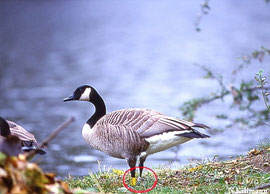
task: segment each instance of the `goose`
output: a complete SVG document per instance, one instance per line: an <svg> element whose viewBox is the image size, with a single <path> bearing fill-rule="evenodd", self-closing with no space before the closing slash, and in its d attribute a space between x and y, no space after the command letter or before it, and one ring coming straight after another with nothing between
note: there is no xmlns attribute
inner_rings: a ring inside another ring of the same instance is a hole
<svg viewBox="0 0 270 194"><path fill-rule="evenodd" d="M0 152L1 152L7 155L12 156L17 156L22 151L21 148L21 144L19 139L17 136L11 135L10 129L8 123L4 119L0 117Z"/></svg>
<svg viewBox="0 0 270 194"><path fill-rule="evenodd" d="M171 117L150 109L136 108L131 108L119 110L106 114L106 107L102 98L92 86L86 85L81 85L70 95L62 100L65 102L74 100L91 102L95 107L95 112L87 121L83 126L82 131L82 135L87 144L113 157L126 160L130 168L134 168L136 165L137 159L139 159L139 167L143 167L147 156L167 149L195 138L208 138L211 137L194 129L195 127L207 129L209 127L203 124L195 123ZM135 168L131 172L131 185L136 185L137 182L135 174ZM140 168L140 179L142 175L143 168Z"/></svg>
<svg viewBox="0 0 270 194"><path fill-rule="evenodd" d="M0 123L1 135L2 137L1 138L10 136L11 135L17 137L20 143L20 148L22 152L28 152L32 150L37 150L37 153L41 155L45 154L46 152L44 149L40 148L38 150L38 144L33 134L32 134L19 125L14 122L6 120L1 117L0 118ZM17 155L19 154L14 154Z"/></svg>

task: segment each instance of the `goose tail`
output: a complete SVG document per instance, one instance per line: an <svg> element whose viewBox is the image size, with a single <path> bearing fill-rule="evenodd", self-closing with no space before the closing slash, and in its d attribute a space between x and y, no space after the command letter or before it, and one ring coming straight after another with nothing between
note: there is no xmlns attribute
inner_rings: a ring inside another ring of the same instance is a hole
<svg viewBox="0 0 270 194"><path fill-rule="evenodd" d="M177 136L187 137L188 138L193 138L191 139L196 138L208 138L211 136L202 133L198 131L193 129L192 131L180 134L177 134Z"/></svg>
<svg viewBox="0 0 270 194"><path fill-rule="evenodd" d="M194 126L191 127L196 127L206 129L210 129L210 127L206 125L199 123L194 123Z"/></svg>
<svg viewBox="0 0 270 194"><path fill-rule="evenodd" d="M198 123L194 123L194 125L192 126L190 131L185 133L180 134L177 136L181 136L189 138L210 138L210 136L200 132L194 129L194 127L197 128L209 129L211 128L206 125Z"/></svg>

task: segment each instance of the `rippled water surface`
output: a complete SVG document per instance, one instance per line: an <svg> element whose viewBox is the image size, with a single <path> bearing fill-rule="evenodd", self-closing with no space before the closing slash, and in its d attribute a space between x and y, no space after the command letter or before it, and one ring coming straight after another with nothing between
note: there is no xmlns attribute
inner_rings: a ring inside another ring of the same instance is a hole
<svg viewBox="0 0 270 194"><path fill-rule="evenodd" d="M122 108L135 107L150 108L175 117L181 117L178 107L186 100L206 95L218 86L210 80L201 79L205 73L193 64L198 63L205 65L229 78L232 68L241 63L237 58L258 48L269 45L270 23L270 7L262 1L211 1L211 10L209 15L204 17L201 24L202 31L199 33L195 31L194 23L200 10L200 1L114 1L92 1L45 1L30 2L14 1L0 1L0 115L16 122L35 134L37 140L42 140L57 126L71 116L76 116L76 121L49 144L47 156L35 157L44 170L57 172L59 176L88 174L88 169L97 170L97 159L107 166L117 168L128 169L125 161L110 157L98 151L88 148L81 136L81 127L94 111L93 106L85 102L62 103L62 99L68 95L79 85L90 84L98 90L106 102L108 112ZM186 163L190 159L198 159L218 155L224 158L233 155L245 153L249 148L257 144L259 140L268 135L269 131L260 128L255 130L243 131L236 129L231 129L219 134L211 134L213 138L206 140L193 140L179 147L150 156L146 162L146 166L152 167L173 162L174 166ZM213 118L216 112L224 109L221 104L215 103L202 109L195 120L216 128L221 124ZM252 77L259 70L257 66L244 73L244 77ZM265 69L269 76L269 67Z"/></svg>

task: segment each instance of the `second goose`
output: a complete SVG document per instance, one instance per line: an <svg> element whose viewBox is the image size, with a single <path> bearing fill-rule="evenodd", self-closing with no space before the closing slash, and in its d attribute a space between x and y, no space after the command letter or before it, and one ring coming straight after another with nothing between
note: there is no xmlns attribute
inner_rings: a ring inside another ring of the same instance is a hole
<svg viewBox="0 0 270 194"><path fill-rule="evenodd" d="M0 126L1 136L3 137L7 137L9 134L15 136L19 139L21 151L26 152L28 152L32 150L37 150L37 153L41 155L45 154L46 152L43 148L39 148L38 150L38 144L33 134L24 129L23 127L19 125L14 122L6 120L1 117L0 118Z"/></svg>
<svg viewBox="0 0 270 194"><path fill-rule="evenodd" d="M139 160L139 166L142 167L148 155L162 151L195 138L206 138L210 137L194 129L194 127L203 128L209 128L205 125L186 121L171 117L149 109L132 108L119 110L106 114L106 108L103 100L96 90L92 86L84 85L77 88L71 95L64 99L64 101L70 101L75 100L84 101L88 101L94 104L95 108L95 112L84 125L82 131L82 135L87 144L111 156L126 160L130 168L136 167L137 157ZM135 170L131 170L131 176L135 183ZM142 174L142 168L140 168L140 177Z"/></svg>

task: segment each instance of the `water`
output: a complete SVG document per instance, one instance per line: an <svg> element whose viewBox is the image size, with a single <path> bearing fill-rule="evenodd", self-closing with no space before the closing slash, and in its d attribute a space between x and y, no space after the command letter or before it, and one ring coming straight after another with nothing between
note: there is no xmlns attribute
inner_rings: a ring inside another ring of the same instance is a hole
<svg viewBox="0 0 270 194"><path fill-rule="evenodd" d="M217 84L209 80L202 79L203 73L194 63L206 64L215 71L223 74L225 78L230 78L231 69L240 63L237 57L269 44L270 24L270 15L269 6L262 1L211 1L211 10L209 16L204 17L201 24L202 31L199 33L195 31L194 23L200 10L199 6L201 1L176 1L62 1L14 2L0 1L0 115L16 122L35 134L37 140L42 140L61 123L71 116L77 117L75 122L50 143L47 155L34 158L44 170L55 172L60 176L88 174L88 169L97 171L97 159L103 164L115 168L128 169L125 161L110 157L98 151L88 148L81 136L81 128L93 111L93 106L83 102L62 103L62 99L68 95L79 85L90 84L98 90L106 102L108 112L119 109L131 107L141 107L153 109L175 117L181 117L178 107L185 101L195 97L207 95L211 91L215 91ZM213 135L209 140L194 140L182 145L175 154L176 148L156 154L147 158L146 166L151 167L172 162L175 167L186 163L191 159L198 159L218 155L222 158L244 153L261 139L269 134L269 130L259 129L244 131L236 129L227 130L223 133ZM225 108L221 103L215 103L199 111L196 122L204 123L212 127L217 127L221 124L214 119L214 115ZM252 77L257 71L259 66L252 66L243 76ZM269 74L269 67L265 70Z"/></svg>

